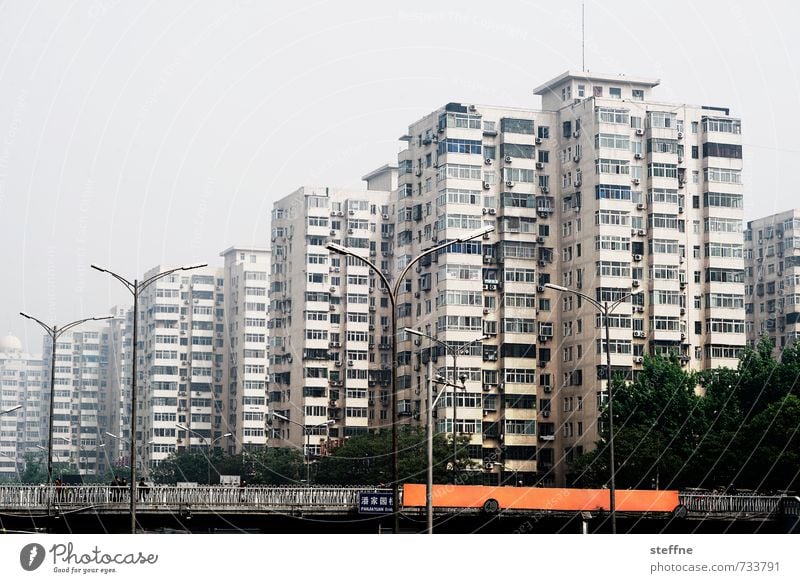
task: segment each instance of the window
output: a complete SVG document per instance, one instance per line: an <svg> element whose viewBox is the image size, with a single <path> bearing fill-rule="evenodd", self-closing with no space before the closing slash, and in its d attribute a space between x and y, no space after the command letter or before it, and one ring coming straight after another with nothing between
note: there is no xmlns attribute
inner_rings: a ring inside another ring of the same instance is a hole
<svg viewBox="0 0 800 583"><path fill-rule="evenodd" d="M627 135L601 133L596 135L595 142L595 146L598 148L605 148L614 149L629 150L630 146L630 141Z"/></svg>
<svg viewBox="0 0 800 583"><path fill-rule="evenodd" d="M742 145L707 142L703 144L703 157L716 157L736 159L742 159Z"/></svg>
<svg viewBox="0 0 800 583"><path fill-rule="evenodd" d="M618 200L631 200L631 186L626 186L612 185L600 184L595 187L596 193L596 199L601 200L601 199Z"/></svg>
<svg viewBox="0 0 800 583"><path fill-rule="evenodd" d="M534 132L534 120L511 118L501 118L501 131L507 133L527 134L532 135Z"/></svg>
<svg viewBox="0 0 800 583"><path fill-rule="evenodd" d="M439 142L438 153L440 155L447 153L480 154L482 151L482 143L478 140L472 140L453 138L445 138L444 140Z"/></svg>
<svg viewBox="0 0 800 583"><path fill-rule="evenodd" d="M539 125L537 130L538 132L538 137L542 139L547 139L550 137L549 134L549 126L543 126Z"/></svg>
<svg viewBox="0 0 800 583"><path fill-rule="evenodd" d="M596 108L597 122L617 124L629 124L629 113L627 109L620 109L601 107Z"/></svg>
<svg viewBox="0 0 800 583"><path fill-rule="evenodd" d="M741 170L724 168L707 167L709 168L704 169L704 177L707 182L714 182L734 184L741 184Z"/></svg>
<svg viewBox="0 0 800 583"><path fill-rule="evenodd" d="M713 132L737 134L741 134L741 121L737 119L730 119L724 118L720 119L710 118L702 118L702 127L704 132Z"/></svg>
<svg viewBox="0 0 800 583"><path fill-rule="evenodd" d="M613 159L598 159L596 162L596 171L600 174L630 174L629 164L630 164L629 160Z"/></svg>
<svg viewBox="0 0 800 583"><path fill-rule="evenodd" d="M641 101L645 100L644 99L644 90L640 89L633 89L632 92L632 100Z"/></svg>
<svg viewBox="0 0 800 583"><path fill-rule="evenodd" d="M657 163L648 163L648 177L654 177L677 178L678 175L677 170L677 165L673 164Z"/></svg>

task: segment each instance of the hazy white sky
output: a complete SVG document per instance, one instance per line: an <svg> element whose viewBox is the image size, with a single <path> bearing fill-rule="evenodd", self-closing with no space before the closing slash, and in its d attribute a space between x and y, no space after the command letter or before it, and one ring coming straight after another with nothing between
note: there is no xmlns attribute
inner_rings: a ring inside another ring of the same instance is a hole
<svg viewBox="0 0 800 583"><path fill-rule="evenodd" d="M181 2L16 0L0 4L0 336L12 331L31 351L40 352L41 332L17 315L23 309L52 324L105 313L112 304L131 302L119 283L89 269L89 263L100 263L131 279L157 264L220 263L219 252L233 244L266 246L271 203L303 183L358 187L363 173L396 159L399 137L411 122L448 101L537 107L530 89L568 69L581 69L580 0L439 3L408 0L402 2L254 1ZM747 218L798 206L790 172L800 152L798 8L790 2L637 1L586 2L586 62L588 70L660 78L657 99L728 107L743 120Z"/></svg>

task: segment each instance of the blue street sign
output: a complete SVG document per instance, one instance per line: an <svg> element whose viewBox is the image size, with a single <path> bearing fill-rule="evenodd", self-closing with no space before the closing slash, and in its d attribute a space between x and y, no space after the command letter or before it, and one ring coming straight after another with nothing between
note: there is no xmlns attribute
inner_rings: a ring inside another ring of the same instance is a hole
<svg viewBox="0 0 800 583"><path fill-rule="evenodd" d="M359 514L390 514L393 510L393 492L359 492Z"/></svg>

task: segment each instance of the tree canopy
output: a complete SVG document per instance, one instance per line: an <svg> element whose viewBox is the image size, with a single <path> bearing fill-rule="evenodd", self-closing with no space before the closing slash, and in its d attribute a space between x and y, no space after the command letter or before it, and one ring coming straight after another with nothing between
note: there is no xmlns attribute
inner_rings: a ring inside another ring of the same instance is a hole
<svg viewBox="0 0 800 583"><path fill-rule="evenodd" d="M620 488L730 488L770 491L797 490L800 486L800 402L796 388L800 372L800 350L796 345L785 349L780 360L774 359L772 342L763 338L755 348L745 350L736 369L721 368L694 373L685 370L676 357L646 357L642 372L630 383L615 378L613 387L616 472L616 485ZM601 413L601 437L594 450L576 460L571 469L571 479L576 485L597 487L607 484L609 476L608 408Z"/></svg>

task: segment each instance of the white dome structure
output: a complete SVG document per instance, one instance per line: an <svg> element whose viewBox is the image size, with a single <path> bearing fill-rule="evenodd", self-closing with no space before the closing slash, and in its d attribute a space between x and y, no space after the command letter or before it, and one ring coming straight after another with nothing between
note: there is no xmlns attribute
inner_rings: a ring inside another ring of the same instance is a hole
<svg viewBox="0 0 800 583"><path fill-rule="evenodd" d="M20 340L16 337L10 334L9 334L4 337L0 338L0 352L11 353L17 353L22 351L22 344Z"/></svg>

